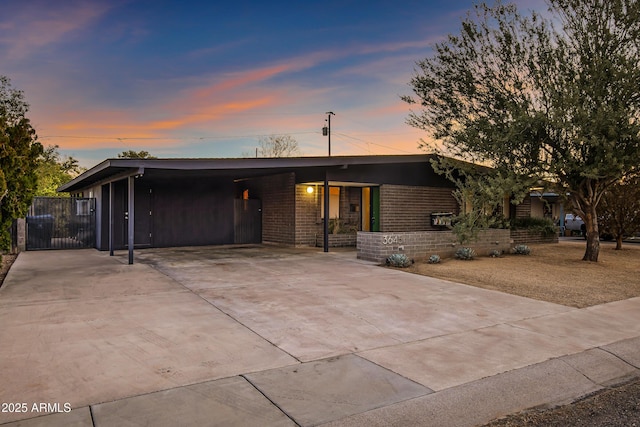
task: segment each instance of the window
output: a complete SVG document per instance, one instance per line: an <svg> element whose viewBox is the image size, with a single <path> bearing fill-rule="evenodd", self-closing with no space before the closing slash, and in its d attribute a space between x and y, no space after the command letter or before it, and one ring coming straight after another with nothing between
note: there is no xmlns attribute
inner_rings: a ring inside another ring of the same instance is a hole
<svg viewBox="0 0 640 427"><path fill-rule="evenodd" d="M329 187L329 218L340 218L340 187ZM321 199L321 218L324 218L324 193Z"/></svg>
<svg viewBox="0 0 640 427"><path fill-rule="evenodd" d="M90 205L90 200L84 199L82 200L76 200L76 216L86 216L91 214Z"/></svg>

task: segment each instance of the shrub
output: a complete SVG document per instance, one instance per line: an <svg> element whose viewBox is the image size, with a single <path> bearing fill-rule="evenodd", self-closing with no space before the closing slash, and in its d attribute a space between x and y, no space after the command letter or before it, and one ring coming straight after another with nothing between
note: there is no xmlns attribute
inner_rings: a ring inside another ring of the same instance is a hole
<svg viewBox="0 0 640 427"><path fill-rule="evenodd" d="M524 255L529 255L531 251L529 247L528 246L523 244L518 244L520 245L516 245L513 249L513 253L515 254Z"/></svg>
<svg viewBox="0 0 640 427"><path fill-rule="evenodd" d="M499 257L502 255L502 251L493 249L490 253L490 257L494 258Z"/></svg>
<svg viewBox="0 0 640 427"><path fill-rule="evenodd" d="M404 268L409 267L412 263L413 265L413 260L409 259L406 255L402 254L392 254L387 258L386 263L388 265L395 267L399 267Z"/></svg>
<svg viewBox="0 0 640 427"><path fill-rule="evenodd" d="M540 232L544 236L551 236L557 234L557 229L554 223L551 219L546 218L530 217L525 217L523 218L514 218L510 220L510 226L512 230L522 229Z"/></svg>
<svg viewBox="0 0 640 427"><path fill-rule="evenodd" d="M427 263L434 264L440 263L441 259L439 255L435 254L434 254L430 256Z"/></svg>
<svg viewBox="0 0 640 427"><path fill-rule="evenodd" d="M468 247L462 247L458 249L457 249L455 253L455 257L458 259L465 260L472 260L475 258L476 254L474 250L472 248Z"/></svg>

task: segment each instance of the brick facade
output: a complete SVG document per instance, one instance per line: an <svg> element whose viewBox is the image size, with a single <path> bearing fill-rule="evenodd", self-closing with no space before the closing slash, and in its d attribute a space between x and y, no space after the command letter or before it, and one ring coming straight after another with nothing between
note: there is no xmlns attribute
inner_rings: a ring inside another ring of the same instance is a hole
<svg viewBox="0 0 640 427"><path fill-rule="evenodd" d="M248 182L250 198L259 198L262 202L262 241L266 243L276 243L290 245L295 245L295 239L296 209L295 173L282 174L262 177L259 179Z"/></svg>
<svg viewBox="0 0 640 427"><path fill-rule="evenodd" d="M459 210L458 204L452 194L453 190L449 188L391 185L381 185L380 190L380 231L385 232L418 231L438 230L439 228L431 225L431 213L438 212L452 212L456 215Z"/></svg>
<svg viewBox="0 0 640 427"><path fill-rule="evenodd" d="M314 186L314 193L307 193L307 185L295 185L295 213L296 217L295 230L295 245L300 246L315 246L316 242L316 236L323 233L323 223L320 217L320 211L322 192L321 186Z"/></svg>

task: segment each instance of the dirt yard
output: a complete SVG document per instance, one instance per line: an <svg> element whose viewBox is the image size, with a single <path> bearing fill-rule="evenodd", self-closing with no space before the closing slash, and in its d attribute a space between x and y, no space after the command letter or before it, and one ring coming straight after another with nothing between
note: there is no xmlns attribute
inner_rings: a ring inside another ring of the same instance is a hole
<svg viewBox="0 0 640 427"><path fill-rule="evenodd" d="M482 256L470 261L465 261L452 258L444 259L438 264L428 264L425 259L416 260L415 264L407 269L411 272L444 279L475 286L579 308L640 296L640 245L632 243L623 245L623 250L616 251L612 245L607 243L601 244L600 254L598 263L581 261L586 246L583 241L567 241L554 244L531 245L531 255L517 255L509 254L496 258Z"/></svg>

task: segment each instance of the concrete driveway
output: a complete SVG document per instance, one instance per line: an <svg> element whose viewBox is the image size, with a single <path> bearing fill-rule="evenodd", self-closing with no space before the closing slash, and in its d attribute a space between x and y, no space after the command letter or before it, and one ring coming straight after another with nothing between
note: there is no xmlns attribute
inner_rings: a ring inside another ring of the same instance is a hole
<svg viewBox="0 0 640 427"><path fill-rule="evenodd" d="M136 252L136 265L127 265L125 252L114 257L93 250L29 252L20 255L0 291L0 403L0 423L29 419L23 425L316 425L327 423L342 425L473 425L528 407L566 402L610 384L640 375L640 298L580 310L377 267L355 259L355 253L342 251L325 254L316 250L250 246L155 249Z"/></svg>

